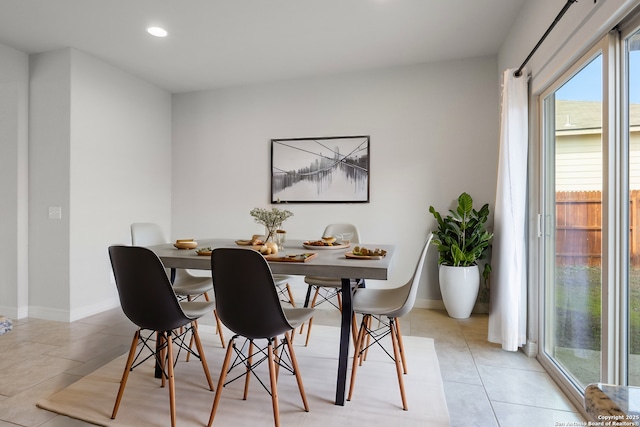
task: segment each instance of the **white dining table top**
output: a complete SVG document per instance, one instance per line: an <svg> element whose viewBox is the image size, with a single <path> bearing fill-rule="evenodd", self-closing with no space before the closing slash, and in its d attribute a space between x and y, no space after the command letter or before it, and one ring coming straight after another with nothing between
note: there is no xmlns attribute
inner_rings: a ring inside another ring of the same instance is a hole
<svg viewBox="0 0 640 427"><path fill-rule="evenodd" d="M288 262L268 261L273 274L312 275L341 278L350 278L388 280L388 273L395 251L395 245L358 243L357 245L371 249L379 248L387 251L386 256L380 259L351 259L345 257L345 253L351 251L356 244L352 243L349 248L333 249L309 249L302 246L303 240L287 240L284 245L284 250L278 254L290 254L317 253L317 256L305 262ZM195 250L175 248L173 244L164 244L149 247L161 260L166 268L180 268L206 270L211 270L211 264L210 256L202 256L197 254ZM197 239L199 248L206 247L216 248L227 247L243 248L232 239Z"/></svg>

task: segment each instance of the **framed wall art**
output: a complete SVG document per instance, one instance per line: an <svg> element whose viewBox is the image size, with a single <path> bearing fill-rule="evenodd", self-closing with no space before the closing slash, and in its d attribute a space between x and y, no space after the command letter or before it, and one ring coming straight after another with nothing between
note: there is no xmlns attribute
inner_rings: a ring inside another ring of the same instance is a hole
<svg viewBox="0 0 640 427"><path fill-rule="evenodd" d="M370 136L344 136L342 137L293 138L289 139L272 139L271 156L271 203L369 203Z"/></svg>

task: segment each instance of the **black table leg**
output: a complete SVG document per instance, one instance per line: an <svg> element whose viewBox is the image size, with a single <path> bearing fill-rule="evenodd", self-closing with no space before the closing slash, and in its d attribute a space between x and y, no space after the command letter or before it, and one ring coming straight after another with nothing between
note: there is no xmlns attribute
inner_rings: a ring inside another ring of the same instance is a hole
<svg viewBox="0 0 640 427"><path fill-rule="evenodd" d="M335 405L344 406L349 348L351 333L352 311L352 301L351 280L342 278L342 310L341 319L340 342L337 382Z"/></svg>
<svg viewBox="0 0 640 427"><path fill-rule="evenodd" d="M309 306L310 298L311 291L312 287L311 285L308 285L305 299L304 306L306 308Z"/></svg>
<svg viewBox="0 0 640 427"><path fill-rule="evenodd" d="M162 376L162 366L161 366L157 363L157 359L156 358L155 375L154 373L155 378L161 378ZM176 270L175 268L171 268L170 275L170 279L172 285L175 282ZM158 352L160 348L160 343L159 336L157 333L156 338L156 352Z"/></svg>

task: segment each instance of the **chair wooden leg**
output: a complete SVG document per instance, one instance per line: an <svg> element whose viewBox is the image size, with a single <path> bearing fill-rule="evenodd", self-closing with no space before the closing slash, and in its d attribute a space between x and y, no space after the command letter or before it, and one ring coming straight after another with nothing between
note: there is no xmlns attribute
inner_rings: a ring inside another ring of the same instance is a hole
<svg viewBox="0 0 640 427"><path fill-rule="evenodd" d="M221 322L217 314L217 311L214 309L213 313L216 321L216 330L219 334L222 347L225 348L225 343L222 326Z"/></svg>
<svg viewBox="0 0 640 427"><path fill-rule="evenodd" d="M247 400L248 393L251 374L252 360L253 356L254 344L252 340L251 340L249 345L248 352L248 357L246 362L247 364L246 368L245 385L244 389L243 400Z"/></svg>
<svg viewBox="0 0 640 427"><path fill-rule="evenodd" d="M277 350L279 345L279 341L278 337L273 338L274 355L275 365L276 381L279 379L280 363L282 353L284 350L284 346L282 346L279 354Z"/></svg>
<svg viewBox="0 0 640 427"><path fill-rule="evenodd" d="M359 364L359 361L362 357L361 353L364 341L364 336L367 332L366 331L366 327L367 315L365 315L362 320L361 326L359 331L357 340L355 342L355 347L353 359L351 378L347 400L350 401L352 397L356 375L357 368Z"/></svg>
<svg viewBox="0 0 640 427"><path fill-rule="evenodd" d="M176 416L175 393L174 368L173 363L173 346L171 334L173 332L169 331L166 332L167 346L167 352L168 356L167 361L167 366L169 387L170 407L171 419L171 423L172 427L176 427Z"/></svg>
<svg viewBox="0 0 640 427"><path fill-rule="evenodd" d="M309 326L307 326L307 338L304 342L305 347L309 345L309 338L311 335L311 326L313 326L313 316L309 321ZM308 306L312 308L316 306L316 300L318 299L318 295L320 292L320 287L316 285L316 292L313 296L313 300L311 300L311 304ZM302 326L299 327L302 328Z"/></svg>
<svg viewBox="0 0 640 427"><path fill-rule="evenodd" d="M397 331L395 323L395 319L390 319L389 326L391 330L391 336L394 354L395 362L399 385L403 408L404 410L408 410L406 399L403 379L403 375L401 365L400 367L401 362L399 354L399 345L397 339Z"/></svg>
<svg viewBox="0 0 640 427"><path fill-rule="evenodd" d="M309 307L310 295L313 285L308 285L306 295L304 304L304 308L305 308ZM304 323L302 323L300 327L299 333L302 334L303 332L304 327ZM313 306L310 307L313 308Z"/></svg>
<svg viewBox="0 0 640 427"><path fill-rule="evenodd" d="M167 378L165 368L167 352L166 343L166 335L163 333L158 333L157 339L159 340L159 343L162 348L158 356L159 362L162 368L161 383L161 387L163 388L165 387Z"/></svg>
<svg viewBox="0 0 640 427"><path fill-rule="evenodd" d="M305 346L308 346L309 339L313 321L313 317L311 317L308 322L307 335L305 342ZM313 299L310 305L310 309L314 307L319 293L319 287L316 287L316 291L314 295Z"/></svg>
<svg viewBox="0 0 640 427"><path fill-rule="evenodd" d="M115 419L123 394L131 367L134 359L137 346L140 334L140 330L137 330L134 335L131 345L127 361L124 370L116 400L111 417L111 419Z"/></svg>
<svg viewBox="0 0 640 427"><path fill-rule="evenodd" d="M268 360L270 379L272 402L273 411L274 417L274 422L276 427L280 427L279 411L277 385L273 347L271 339L268 344Z"/></svg>
<svg viewBox="0 0 640 427"><path fill-rule="evenodd" d="M312 316L309 320L308 324L306 340L305 341L305 346L308 346L308 343L310 338L310 334L312 326L313 321L313 317Z"/></svg>
<svg viewBox="0 0 640 427"><path fill-rule="evenodd" d="M362 347L364 348L364 352L361 358L360 359L360 366L367 359L369 347L370 345L371 335L367 333L366 338L366 344ZM366 327L371 330L372 322L372 317L374 316L368 315L367 318Z"/></svg>
<svg viewBox="0 0 640 427"><path fill-rule="evenodd" d="M289 285L289 283L286 284L286 289L288 293L289 297L289 300L293 308L294 306L295 308L295 304L293 295L291 289Z"/></svg>
<svg viewBox="0 0 640 427"><path fill-rule="evenodd" d="M401 330L400 327L400 323L398 319L396 319L395 326L396 324L397 334L397 338L399 346L399 350L401 358L404 375L408 373L404 347Z"/></svg>
<svg viewBox="0 0 640 427"><path fill-rule="evenodd" d="M192 301L192 297L191 295L187 295L187 301L191 302ZM181 335L183 333L184 329L184 328L182 325L179 329ZM190 342L189 348L191 349L193 344L193 339L191 339ZM187 353L187 356L186 360L189 361L189 353Z"/></svg>
<svg viewBox="0 0 640 427"><path fill-rule="evenodd" d="M307 399L303 384L301 374L298 365L293 346L290 340L290 334L285 332L285 338L295 375L300 393L303 403L305 411L308 412L309 408ZM292 330L292 334L296 333Z"/></svg>
<svg viewBox="0 0 640 427"><path fill-rule="evenodd" d="M197 328L198 322L197 324L197 320L194 320L194 322L192 322L192 333L190 339L189 346L189 350L192 350L194 342L194 332ZM187 351L186 358L186 362L189 362L191 353L190 351ZM183 331L183 327L180 328L180 333L184 332Z"/></svg>
<svg viewBox="0 0 640 427"><path fill-rule="evenodd" d="M209 420L207 426L211 427L218 407L222 391L226 378L227 372L230 362L233 350L233 346L234 338L232 338L228 344L226 353L221 370L217 386Z"/></svg>
<svg viewBox="0 0 640 427"><path fill-rule="evenodd" d="M220 335L221 344L224 349L225 347L225 343L221 325L220 321L217 314L216 310L214 309L213 313L216 321L216 329L215 333ZM206 301L210 301L210 299L207 292L203 294Z"/></svg>
<svg viewBox="0 0 640 427"><path fill-rule="evenodd" d="M357 325L356 316L355 312L353 312L352 317L352 338L354 345L356 342L359 331Z"/></svg>
<svg viewBox="0 0 640 427"><path fill-rule="evenodd" d="M196 348L200 357L201 362L203 367L206 378L211 391L214 391L214 387L205 355L201 342L197 328L192 324L192 336L195 340Z"/></svg>

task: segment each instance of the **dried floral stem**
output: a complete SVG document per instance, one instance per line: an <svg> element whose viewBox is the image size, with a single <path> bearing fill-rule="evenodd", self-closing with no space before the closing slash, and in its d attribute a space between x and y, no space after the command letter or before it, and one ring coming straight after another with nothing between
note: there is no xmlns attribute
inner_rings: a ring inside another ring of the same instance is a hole
<svg viewBox="0 0 640 427"><path fill-rule="evenodd" d="M268 232L267 240L272 237L274 232L280 227L284 221L293 215L293 213L287 210L282 210L277 208L273 208L270 210L262 208L255 208L250 211L250 215L254 218L255 222L263 225L267 228Z"/></svg>

